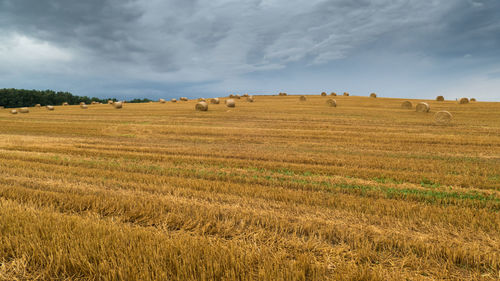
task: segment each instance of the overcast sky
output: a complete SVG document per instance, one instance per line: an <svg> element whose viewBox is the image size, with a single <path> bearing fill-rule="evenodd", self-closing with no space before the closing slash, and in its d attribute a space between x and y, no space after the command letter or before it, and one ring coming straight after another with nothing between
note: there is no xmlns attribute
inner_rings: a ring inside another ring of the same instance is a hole
<svg viewBox="0 0 500 281"><path fill-rule="evenodd" d="M350 92L355 95L368 95L371 91L389 97L432 98L440 94L450 99L463 96L500 102L500 0L322 0L211 0L0 0L0 88L48 89L68 91L78 95L125 98L144 97L155 98L220 96L235 93L274 94L281 91L291 93Z"/></svg>

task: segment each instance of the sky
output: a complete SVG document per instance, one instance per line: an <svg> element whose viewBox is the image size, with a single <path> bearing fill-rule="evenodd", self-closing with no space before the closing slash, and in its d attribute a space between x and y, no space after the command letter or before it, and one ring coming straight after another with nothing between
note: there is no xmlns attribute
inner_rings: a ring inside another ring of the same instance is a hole
<svg viewBox="0 0 500 281"><path fill-rule="evenodd" d="M375 91L380 97L431 98L441 95L448 99L471 97L486 101L500 101L500 0L307 0L100 0L0 0L0 88L11 88L65 91L80 95L125 99L140 98L216 97L232 93L273 94L284 92L291 94L318 94L322 92L349 92L353 95L366 95Z"/></svg>

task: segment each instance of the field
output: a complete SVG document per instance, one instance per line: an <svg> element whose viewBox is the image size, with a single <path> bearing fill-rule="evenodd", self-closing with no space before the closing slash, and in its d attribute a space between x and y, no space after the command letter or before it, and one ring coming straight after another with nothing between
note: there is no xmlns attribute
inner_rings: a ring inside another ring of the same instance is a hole
<svg viewBox="0 0 500 281"><path fill-rule="evenodd" d="M109 105L91 105L86 111L76 106L56 106L55 111L33 108L29 114L10 115L8 110L0 110L0 280L437 280L498 280L500 276L500 103L479 102L461 105L454 101L429 101L431 113L422 113L400 108L401 99L337 96L337 108L326 106L327 97L316 95L301 103L298 96L257 96L254 103L238 100L235 108L211 104L207 112L194 111L195 101L160 104L126 104L118 110ZM454 115L453 123L445 126L434 124L433 115L440 110L448 110Z"/></svg>

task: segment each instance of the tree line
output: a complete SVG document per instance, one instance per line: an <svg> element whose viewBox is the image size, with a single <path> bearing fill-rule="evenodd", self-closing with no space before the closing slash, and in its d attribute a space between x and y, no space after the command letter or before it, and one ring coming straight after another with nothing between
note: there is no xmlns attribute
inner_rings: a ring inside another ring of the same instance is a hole
<svg viewBox="0 0 500 281"><path fill-rule="evenodd" d="M46 90L42 91L36 90L14 89L13 88L9 89L3 88L5 89L0 89L0 106L4 106L5 108L22 107L31 107L39 104L43 106L48 105L60 105L65 102L71 105L76 105L82 102L89 104L94 101L97 102L105 103L109 100L117 101L115 98L109 99L100 99L95 97L79 96L74 95L69 92L56 92L52 90Z"/></svg>

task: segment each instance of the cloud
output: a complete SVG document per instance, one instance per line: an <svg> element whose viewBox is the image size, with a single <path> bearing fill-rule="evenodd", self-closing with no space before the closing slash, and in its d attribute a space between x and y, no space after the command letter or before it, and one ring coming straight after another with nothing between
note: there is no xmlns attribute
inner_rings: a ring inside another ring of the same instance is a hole
<svg viewBox="0 0 500 281"><path fill-rule="evenodd" d="M212 1L116 0L63 1L55 0L0 0L0 33L9 46L23 38L22 47L17 50L0 48L0 72L10 72L5 62L22 61L17 67L19 80L35 73L39 78L45 74L42 64L51 69L51 77L42 88L54 85L60 80L73 81L73 89L88 92L104 87L115 93L138 95L145 90L158 95L168 91L182 92L205 87L207 93L214 93L224 87L229 91L244 84L246 89L267 90L278 88L270 85L287 84L287 77L309 76L321 70L332 76L343 76L339 64L345 68L362 67L355 72L359 80L372 80L368 75L379 75L357 63L356 59L362 57L375 68L383 68L384 63L376 58L396 59L404 57L407 67L419 66L412 73L418 73L417 81L434 79L426 76L419 60L435 63L466 75L460 68L476 63L492 65L500 61L500 37L491 35L500 32L500 25L496 19L500 13L500 2L493 0L424 1L410 0L399 1L385 0L312 0L307 2L296 0L216 0ZM331 81L326 77L315 85L303 81L301 88L327 87ZM260 74L273 78L264 89L259 81ZM442 80L455 79L454 74L442 73ZM436 66L428 64L426 69L433 72ZM23 51L38 55L22 57ZM354 85L339 81L344 87ZM386 83L393 82L386 74ZM133 83L132 89L124 87ZM31 53L28 48L37 49Z"/></svg>

